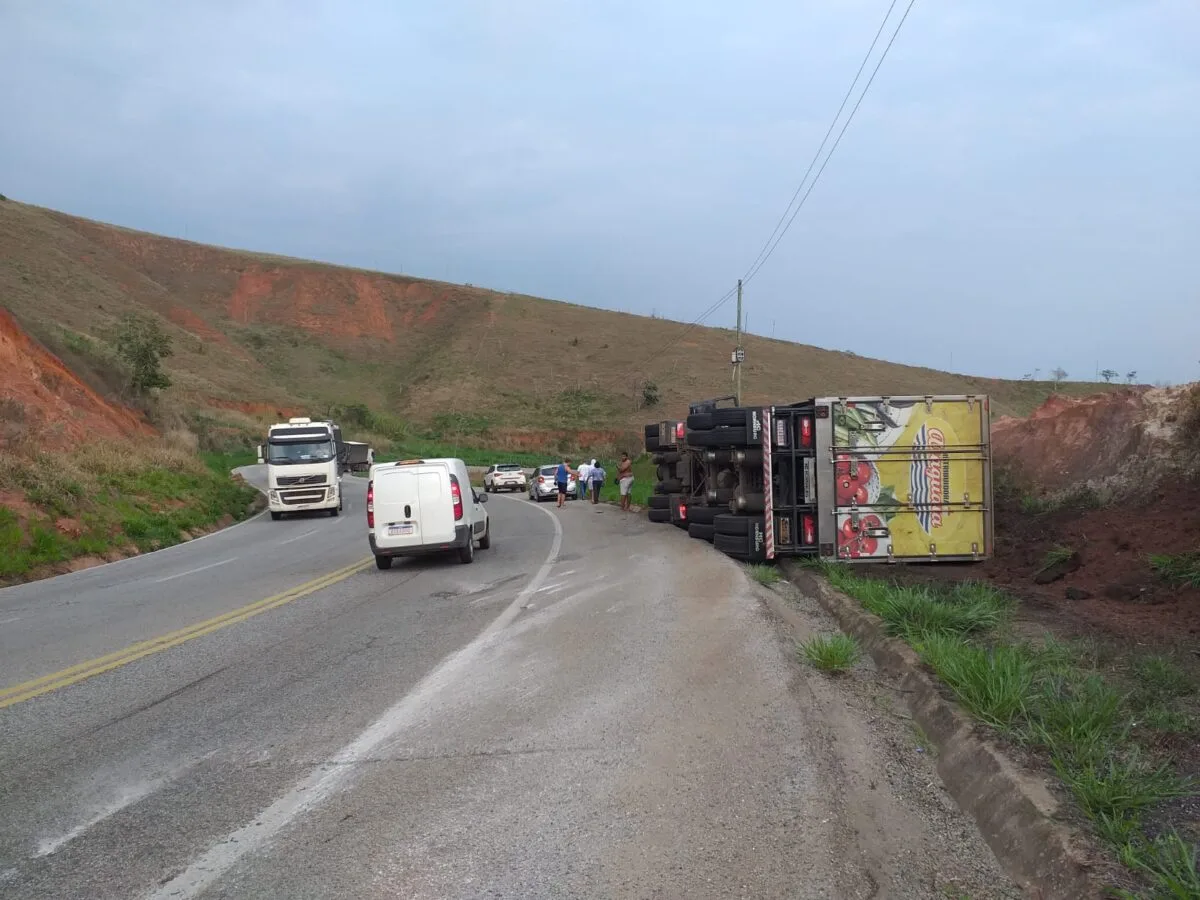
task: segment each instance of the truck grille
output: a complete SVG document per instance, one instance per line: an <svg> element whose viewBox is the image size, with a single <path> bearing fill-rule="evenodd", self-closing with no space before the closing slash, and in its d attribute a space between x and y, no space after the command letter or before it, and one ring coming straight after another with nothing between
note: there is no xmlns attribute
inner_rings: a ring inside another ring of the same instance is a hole
<svg viewBox="0 0 1200 900"><path fill-rule="evenodd" d="M327 476L322 473L317 474L292 476L278 476L276 480L278 485L282 486L289 485L324 485L327 481Z"/></svg>
<svg viewBox="0 0 1200 900"><path fill-rule="evenodd" d="M304 490L280 491L280 498L281 502L286 505L298 505L319 502L325 499L326 495L326 491L323 489L315 491L309 490Z"/></svg>

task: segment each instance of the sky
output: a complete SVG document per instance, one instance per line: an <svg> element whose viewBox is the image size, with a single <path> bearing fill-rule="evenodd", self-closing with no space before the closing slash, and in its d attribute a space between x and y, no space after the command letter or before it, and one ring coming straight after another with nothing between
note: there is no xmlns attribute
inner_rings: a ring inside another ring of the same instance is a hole
<svg viewBox="0 0 1200 900"><path fill-rule="evenodd" d="M519 0L418 2L295 0L11 0L0 5L0 191L15 199L140 229L201 241L460 282L691 322L746 274L794 194L882 20L891 0L660 0ZM1200 380L1200 6L1193 0L917 0L855 117L787 234L743 292L749 332L865 355L977 375L1017 378L1062 368L1071 379L1093 379L1097 370L1136 371L1139 382ZM705 323L733 327L732 302L719 307ZM907 4L899 0L864 80Z"/></svg>

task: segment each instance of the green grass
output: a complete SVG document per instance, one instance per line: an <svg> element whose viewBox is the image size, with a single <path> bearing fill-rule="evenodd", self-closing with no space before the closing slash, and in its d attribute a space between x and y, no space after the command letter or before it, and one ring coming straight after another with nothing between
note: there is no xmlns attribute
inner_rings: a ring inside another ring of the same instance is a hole
<svg viewBox="0 0 1200 900"><path fill-rule="evenodd" d="M1058 545L1050 549L1044 554L1042 562L1042 569L1044 570L1054 566L1062 564L1070 560L1074 555L1075 551L1068 547L1062 545Z"/></svg>
<svg viewBox="0 0 1200 900"><path fill-rule="evenodd" d="M219 475L228 475L233 469L255 464L257 460L256 452L246 450L235 452L202 452L200 456L205 465L213 472Z"/></svg>
<svg viewBox="0 0 1200 900"><path fill-rule="evenodd" d="M80 556L101 555L132 545L142 552L176 544L185 538L182 533L206 529L226 516L238 521L246 516L257 492L229 478L226 462L238 463L237 458L223 459L213 454L203 460L185 451L154 443L145 445L94 445L74 453L0 454L0 488L22 494L34 511L18 516L14 509L0 507L0 581L20 581L48 565L67 562Z"/></svg>
<svg viewBox="0 0 1200 900"><path fill-rule="evenodd" d="M774 566L763 564L752 564L745 567L748 575L755 581L760 584L766 586L770 586L779 582L782 577Z"/></svg>
<svg viewBox="0 0 1200 900"><path fill-rule="evenodd" d="M654 494L654 486L657 481L656 468L649 454L642 454L633 460L634 483L631 488L632 504L645 507L649 497ZM619 486L616 475L618 460L601 460L606 472L606 480L601 492L601 500L615 503L619 501Z"/></svg>
<svg viewBox="0 0 1200 900"><path fill-rule="evenodd" d="M1175 555L1154 555L1149 558L1150 566L1160 578L1174 585L1191 588L1200 588L1200 551Z"/></svg>
<svg viewBox="0 0 1200 900"><path fill-rule="evenodd" d="M1021 511L1027 515L1038 516L1068 510L1081 510L1102 508L1112 503L1112 497L1106 492L1096 490L1086 485L1081 485L1059 492L1046 495L1023 495L1020 500Z"/></svg>
<svg viewBox="0 0 1200 900"><path fill-rule="evenodd" d="M1127 897L1197 897L1196 846L1175 833L1150 839L1145 820L1168 801L1200 793L1200 785L1176 771L1172 759L1155 753L1163 735L1195 733L1196 721L1183 704L1198 688L1186 670L1171 657L1155 653L1119 662L1124 668L1103 671L1097 647L1049 639L1039 644L1011 639L1007 627L1014 604L1007 597L984 584L962 584L951 587L907 586L860 575L844 565L823 564L820 569L833 584L882 618L891 632L907 640L968 711L1012 740L1040 750L1103 841L1130 870L1145 880L1148 892Z"/></svg>
<svg viewBox="0 0 1200 900"><path fill-rule="evenodd" d="M859 658L860 652L858 645L853 637L840 633L832 635L819 635L799 645L798 650L810 664L821 671L837 673L850 669Z"/></svg>

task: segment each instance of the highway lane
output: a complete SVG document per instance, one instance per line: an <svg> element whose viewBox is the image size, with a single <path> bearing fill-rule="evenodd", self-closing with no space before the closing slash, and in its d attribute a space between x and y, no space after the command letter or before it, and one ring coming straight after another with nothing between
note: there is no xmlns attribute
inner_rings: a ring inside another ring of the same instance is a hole
<svg viewBox="0 0 1200 900"><path fill-rule="evenodd" d="M454 560L409 560L384 573L371 567L287 605L73 685L0 710L0 895L7 897L129 897L144 892L187 865L219 835L237 827L289 787L299 772L335 756L349 735L360 733L447 657L477 638L516 598L559 546L554 518L548 512L519 499L495 498L489 505L495 528L494 545L467 567ZM54 659L76 638L68 613L55 607L48 624L35 633L51 635ZM113 592L79 607L81 629L103 629L103 605L119 595ZM221 597L203 605L205 614L250 595L213 579ZM281 524L268 520L243 526L240 543L261 548L263 528ZM127 569L145 580L185 570L196 561L180 559L150 573ZM341 548L351 558L364 552L363 528L345 526L358 545ZM116 622L128 637L130 608L116 601ZM195 545L208 558L229 550ZM203 602L202 590L188 596Z"/></svg>
<svg viewBox="0 0 1200 900"><path fill-rule="evenodd" d="M1016 896L972 826L946 797L926 760L903 750L905 726L884 734L843 696L833 683L799 668L737 565L679 531L609 507L573 503L561 511L502 496L490 503L497 539L470 567L451 561L408 561L385 573L369 568L292 603L53 693L0 710L0 890L7 898L80 898L569 897L944 897L949 888L981 900Z"/></svg>
<svg viewBox="0 0 1200 900"><path fill-rule="evenodd" d="M267 514L188 543L68 575L0 590L0 689L40 677L88 659L98 658L138 642L174 631L273 596L369 557L365 534L365 480L349 476L343 479L344 511L336 518L314 513L273 522ZM251 466L238 470L250 482L265 488L265 466Z"/></svg>

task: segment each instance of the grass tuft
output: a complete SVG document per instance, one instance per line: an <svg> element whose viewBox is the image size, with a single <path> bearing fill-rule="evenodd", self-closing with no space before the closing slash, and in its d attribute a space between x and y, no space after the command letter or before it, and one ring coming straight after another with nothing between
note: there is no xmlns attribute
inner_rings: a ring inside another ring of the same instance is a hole
<svg viewBox="0 0 1200 900"><path fill-rule="evenodd" d="M764 586L770 586L776 584L781 580L781 576L775 567L765 564L752 564L745 567L748 575L755 581Z"/></svg>
<svg viewBox="0 0 1200 900"><path fill-rule="evenodd" d="M1023 648L1014 646L981 647L965 642L957 635L933 632L918 639L914 644L916 650L968 709L983 721L1003 731L1012 731L1027 702L1034 679L1034 671L1031 658Z"/></svg>
<svg viewBox="0 0 1200 900"><path fill-rule="evenodd" d="M1193 589L1200 588L1200 552L1193 552L1174 555L1152 555L1149 559L1150 566L1160 578L1174 585Z"/></svg>
<svg viewBox="0 0 1200 900"><path fill-rule="evenodd" d="M799 645L799 649L806 660L819 670L834 673L846 671L856 663L860 655L859 646L853 637L840 633L832 635L819 635Z"/></svg>
<svg viewBox="0 0 1200 900"><path fill-rule="evenodd" d="M1042 565L1043 570L1065 563L1071 559L1075 552L1069 547L1061 545L1057 545L1046 552L1043 558Z"/></svg>

